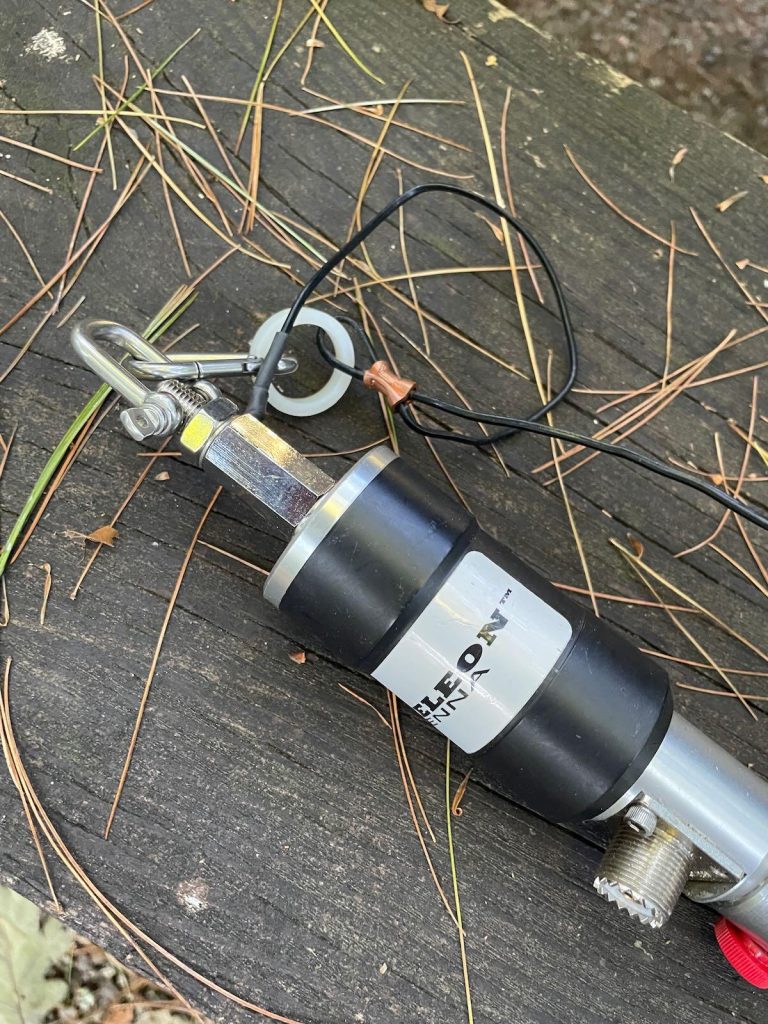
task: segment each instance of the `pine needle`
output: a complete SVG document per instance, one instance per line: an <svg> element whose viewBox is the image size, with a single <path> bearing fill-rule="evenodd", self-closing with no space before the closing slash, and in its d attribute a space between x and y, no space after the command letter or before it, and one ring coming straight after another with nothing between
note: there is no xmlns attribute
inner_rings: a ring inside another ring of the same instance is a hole
<svg viewBox="0 0 768 1024"><path fill-rule="evenodd" d="M63 317L56 324L57 330L63 327L79 309L87 297L84 293L73 305Z"/></svg>
<svg viewBox="0 0 768 1024"><path fill-rule="evenodd" d="M149 86L145 80L137 89L112 112L107 117L104 122L99 124L72 148L73 152L81 148L96 135L103 130L107 131L117 116L124 113L124 105L135 102ZM202 29L198 28L178 46L158 65L149 71L149 77L150 81L155 79L193 39L195 39ZM67 113L67 111L29 111L28 114L61 113ZM78 111L79 113L101 113L98 111ZM100 4L104 0L99 0Z"/></svg>
<svg viewBox="0 0 768 1024"><path fill-rule="evenodd" d="M7 136L0 135L0 143L4 143L33 153L62 164L91 173L101 173L101 168L94 166L84 164L52 152Z"/></svg>
<svg viewBox="0 0 768 1024"><path fill-rule="evenodd" d="M383 714L369 701L359 693L343 684L338 683L339 688L351 696L357 701L371 709L386 727L391 730L392 726Z"/></svg>
<svg viewBox="0 0 768 1024"><path fill-rule="evenodd" d="M385 100L378 103L369 100L346 103L335 102L331 97L315 90L306 89L313 95L328 101L326 105L320 107L303 109L289 116L296 116L301 113L307 114L347 110L381 122L387 118L382 109L395 103L401 107L415 104L428 103L438 104L455 102L459 103L462 101L452 101L413 99L393 100ZM455 140L396 118L392 122L393 126L458 150L465 152L471 152L470 147Z"/></svg>
<svg viewBox="0 0 768 1024"><path fill-rule="evenodd" d="M734 568L756 588L762 596L768 598L768 588L763 584L751 573L732 556L718 546L710 543L709 547Z"/></svg>
<svg viewBox="0 0 768 1024"><path fill-rule="evenodd" d="M599 618L600 614L589 565L586 554L576 522L571 503L563 478L563 474L559 462L555 462L557 478L567 517L589 594L594 615ZM551 395L551 373L552 359L550 350L547 366L547 388L545 397L548 402ZM562 454L564 446L561 440L551 438L550 442L553 458L556 458L558 452Z"/></svg>
<svg viewBox="0 0 768 1024"><path fill-rule="evenodd" d="M685 666L700 669L708 669L712 667L706 662L701 662L676 656L646 647L638 647L639 650L653 657L673 662ZM761 678L768 678L768 672L734 667L723 667L723 671L733 675L740 675L748 677ZM666 607L675 607L673 606L663 606Z"/></svg>
<svg viewBox="0 0 768 1024"><path fill-rule="evenodd" d="M233 181L237 183L244 192L246 190L229 156L218 135L202 102L203 97L199 96L194 90L186 76L182 75L181 79L202 118L209 135L217 149Z"/></svg>
<svg viewBox="0 0 768 1024"><path fill-rule="evenodd" d="M263 98L264 86L262 82L257 89L256 102L253 113L253 121L248 186L247 190L251 198L244 208L240 229L249 234L253 229L257 210L262 144L263 112Z"/></svg>
<svg viewBox="0 0 768 1024"><path fill-rule="evenodd" d="M665 587L692 607L695 608L715 625L741 643L759 658L768 663L768 654L707 608L646 563L643 559L625 548L616 539L611 539L610 543L617 548L630 563Z"/></svg>
<svg viewBox="0 0 768 1024"><path fill-rule="evenodd" d="M746 701L741 693L725 671L718 664L691 632L669 608L665 607L668 616L676 627L695 648L700 655L705 658L709 665L720 677L729 689L738 696L742 704L754 720L758 720L754 710ZM629 553L620 545L614 541L615 546L629 562L631 567L646 586L657 601L661 601L660 595L644 571L645 567L639 558L629 558Z"/></svg>
<svg viewBox="0 0 768 1024"><path fill-rule="evenodd" d="M198 545L207 548L224 556L262 575L269 576L269 570L263 568L225 549L202 540L198 540Z"/></svg>
<svg viewBox="0 0 768 1024"><path fill-rule="evenodd" d="M300 81L300 86L305 89L305 84L310 72L314 58L315 51L318 46L318 31L320 26L321 20L319 13L315 13L315 19L314 19L310 36L306 43L306 47L307 51L305 65ZM322 7L327 6L328 0L320 0ZM311 8L308 14L312 14Z"/></svg>
<svg viewBox="0 0 768 1024"><path fill-rule="evenodd" d="M15 108L0 108L0 117L13 116L23 116L27 117L40 116L71 117L101 117L101 109L93 108L49 108L37 109ZM162 114L162 120L194 127L200 129L205 127L198 122L192 119ZM142 111L140 116L145 117L152 120L160 116L149 112ZM137 117L136 112L126 110L121 112L122 117ZM104 125L100 122L94 132L94 136ZM155 92L160 93L168 91L156 88ZM174 96L184 94L173 91ZM87 169L92 169L90 164Z"/></svg>
<svg viewBox="0 0 768 1024"><path fill-rule="evenodd" d="M0 209L0 217L17 243L40 285L45 287L45 283L40 272L27 247L20 235L4 212Z"/></svg>
<svg viewBox="0 0 768 1024"><path fill-rule="evenodd" d="M441 276L445 276L499 272L509 273L509 264L500 264L469 266L447 266L413 271L409 274L404 273L382 276L372 275L369 267L367 273L371 276L371 280L340 288L335 292L321 293L313 296L308 300L308 304L323 302L355 291L356 287L364 290L398 282ZM527 269L523 264L519 264L517 270L523 270ZM511 372L515 373L519 376L525 376L513 368ZM350 256L350 262L354 262ZM428 315L422 311L422 315ZM745 371L734 371L740 373Z"/></svg>
<svg viewBox="0 0 768 1024"><path fill-rule="evenodd" d="M473 1011L469 975L462 916L453 835L453 823L452 802L450 788L450 766L451 744L450 740L446 740L445 779L445 791L446 813L448 847L458 934L467 1012L468 1024L473 1024Z"/></svg>
<svg viewBox="0 0 768 1024"><path fill-rule="evenodd" d="M458 921L441 884L424 839L416 814L406 771L407 754L404 761L404 750L399 737L398 727L399 723L397 708L397 698L388 690L388 695L395 753L410 815L431 877L439 896L453 923L458 927Z"/></svg>
<svg viewBox="0 0 768 1024"><path fill-rule="evenodd" d="M117 16L117 20L120 21L124 20L153 3L155 0L140 0L140 2Z"/></svg>
<svg viewBox="0 0 768 1024"><path fill-rule="evenodd" d="M136 166L110 212L101 224L64 263L59 269L4 325L0 326L0 335L2 335L20 319L44 296L50 291L51 286L58 282L81 256L91 255L103 237L109 226L143 179L148 170L143 161L139 161ZM7 375L10 369L6 369L0 380L0 384ZM17 356L12 365L16 365L20 356Z"/></svg>
<svg viewBox="0 0 768 1024"><path fill-rule="evenodd" d="M333 37L341 48L364 73L380 84L385 84L383 79L378 76L358 57L345 40L335 26L326 13L322 5L316 0L309 0L313 7Z"/></svg>
<svg viewBox="0 0 768 1024"><path fill-rule="evenodd" d="M25 178L14 174L8 171L0 169L0 175L9 178L36 190L52 195L53 191L50 187L44 186Z"/></svg>
<svg viewBox="0 0 768 1024"><path fill-rule="evenodd" d="M763 319L768 321L768 313L760 306L759 302L737 275L726 261L720 249L714 241L697 211L691 206L690 212L699 230L707 244L714 254L723 268L735 283L750 305L752 305Z"/></svg>
<svg viewBox="0 0 768 1024"><path fill-rule="evenodd" d="M113 191L117 191L117 180L114 154L111 135L111 126L107 120L107 107L105 90L102 84L99 89L102 108L102 116L105 127L105 134ZM101 0L94 0L98 66L98 77L102 82L105 77L101 10Z"/></svg>
<svg viewBox="0 0 768 1024"><path fill-rule="evenodd" d="M739 498L744 484L750 456L757 412L757 396L758 378L754 376L753 381L751 411L749 429L741 464L735 487L731 488L728 483L728 478L725 468L719 434L715 432L714 439L717 459L723 488L734 497ZM703 540L677 553L674 557L679 558L692 553L708 545L717 538L733 514L730 509L726 509L711 534Z"/></svg>
<svg viewBox="0 0 768 1024"><path fill-rule="evenodd" d="M516 302L530 363L540 400L545 401L545 392L526 309L514 252L509 224L505 219L501 218L500 223L512 280ZM486 118L476 80L469 60L464 52L460 50L474 100L481 133L483 140L495 201L501 207L505 206Z"/></svg>
<svg viewBox="0 0 768 1024"><path fill-rule="evenodd" d="M0 721L0 741L12 781L16 787L20 797L24 814L27 821L33 843L38 856L54 909L56 913L62 913L62 907L55 890L49 868L28 799L10 755L6 733L4 717ZM9 684L12 664L12 659L7 656L4 670L3 693L7 692Z"/></svg>
<svg viewBox="0 0 768 1024"><path fill-rule="evenodd" d="M504 179L506 195L510 213L517 217L516 207L511 188L511 179L507 146L507 133L508 115L512 94L512 87L508 85L501 117L499 143L502 162L502 171ZM535 273L526 241L519 233L517 237L531 282L540 305L544 305L544 298Z"/></svg>
<svg viewBox="0 0 768 1024"><path fill-rule="evenodd" d="M634 597L628 597L623 595L607 592L595 592L595 597L609 602L622 603L632 606L666 609L671 609L677 612L697 615L701 614L696 610L687 606L675 605ZM586 596L590 596L590 591L586 588L553 581L552 585L558 589Z"/></svg>
<svg viewBox="0 0 768 1024"><path fill-rule="evenodd" d="M564 145L564 150L568 159L582 179L597 196L615 213L622 219L633 227L666 247L674 246L673 242L656 233L626 213L611 199L604 193L582 168L569 147ZM696 252L675 246L677 252L692 256L698 256Z"/></svg>
<svg viewBox="0 0 768 1024"><path fill-rule="evenodd" d="M144 686L128 748L105 828L104 838L108 839L125 785L141 727L152 684L174 608L199 536L223 488L218 486L208 503L196 527L181 564L167 607Z"/></svg>
<svg viewBox="0 0 768 1024"><path fill-rule="evenodd" d="M275 55L264 74L263 80L267 82L275 68L293 43L300 32L309 20L313 13L312 8L308 8L304 14Z"/></svg>
<svg viewBox="0 0 768 1024"><path fill-rule="evenodd" d="M283 6L283 0L277 0L275 11L266 43L257 72L256 78L249 97L249 104L253 104L261 88L268 59L271 52L280 19ZM249 115L249 107L244 112L234 149L235 156L239 153L240 149L247 127Z"/></svg>
<svg viewBox="0 0 768 1024"><path fill-rule="evenodd" d="M16 434L17 428L14 428L6 442L0 437L2 452L0 455L0 479L2 479Z"/></svg>
<svg viewBox="0 0 768 1024"><path fill-rule="evenodd" d="M664 367L662 377L662 389L666 384L670 368L672 341L673 311L674 275L674 260L676 249L676 230L675 221L670 222L670 243L668 259L668 273L667 292L665 312L665 352Z"/></svg>
<svg viewBox="0 0 768 1024"><path fill-rule="evenodd" d="M758 702L768 701L768 695L743 693L740 695L727 690L723 690L692 685L677 681L676 686L681 689L721 697L734 698L738 699L741 695L745 700Z"/></svg>

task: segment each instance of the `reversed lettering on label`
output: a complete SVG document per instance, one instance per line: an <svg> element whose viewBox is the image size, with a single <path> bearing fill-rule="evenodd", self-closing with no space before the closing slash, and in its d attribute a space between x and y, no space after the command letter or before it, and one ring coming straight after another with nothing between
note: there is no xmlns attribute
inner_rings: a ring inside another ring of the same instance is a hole
<svg viewBox="0 0 768 1024"><path fill-rule="evenodd" d="M543 683L570 640L572 630L568 620L481 552L467 552L427 607L372 675L469 754L483 748L507 726Z"/></svg>

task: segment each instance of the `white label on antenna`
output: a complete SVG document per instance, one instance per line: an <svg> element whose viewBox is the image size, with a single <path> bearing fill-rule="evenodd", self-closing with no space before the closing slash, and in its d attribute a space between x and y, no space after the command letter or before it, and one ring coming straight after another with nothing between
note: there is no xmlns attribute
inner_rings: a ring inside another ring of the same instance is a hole
<svg viewBox="0 0 768 1024"><path fill-rule="evenodd" d="M571 639L572 629L568 620L481 552L471 551L462 558L435 596L372 675L469 754L479 750L496 737L522 709L549 674Z"/></svg>

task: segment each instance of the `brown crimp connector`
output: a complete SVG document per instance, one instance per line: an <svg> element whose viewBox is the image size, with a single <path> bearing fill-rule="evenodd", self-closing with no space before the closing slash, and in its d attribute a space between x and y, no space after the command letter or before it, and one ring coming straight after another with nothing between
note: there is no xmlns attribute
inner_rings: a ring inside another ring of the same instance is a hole
<svg viewBox="0 0 768 1024"><path fill-rule="evenodd" d="M385 360L379 360L364 372L363 381L365 386L380 393L391 408L395 408L410 396L416 385L416 381L398 376Z"/></svg>

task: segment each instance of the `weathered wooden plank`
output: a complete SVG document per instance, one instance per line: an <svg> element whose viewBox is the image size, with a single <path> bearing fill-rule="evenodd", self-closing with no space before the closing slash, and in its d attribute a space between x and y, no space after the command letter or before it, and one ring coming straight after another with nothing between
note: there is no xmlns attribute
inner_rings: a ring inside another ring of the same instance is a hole
<svg viewBox="0 0 768 1024"><path fill-rule="evenodd" d="M290 660L298 641L260 597L254 573L202 547L195 556L172 623L125 796L109 843L100 838L143 680L176 569L211 490L195 470L173 462L169 481L146 486L125 515L117 548L102 554L76 603L66 597L81 568L81 545L64 531L87 531L108 517L140 468L135 445L120 434L113 413L79 459L9 579L13 616L2 647L15 657L15 719L34 781L72 847L106 891L159 940L222 983L300 1020L460 1020L463 1003L455 935L430 884L404 806L387 729L335 685L344 680L382 708L381 690L321 655L299 667ZM742 332L762 323L704 247L687 210L696 205L730 257L765 261L762 182L767 161L614 75L602 65L574 56L492 6L456 4L461 26L445 25L413 3L393 18L372 5L336 0L331 13L351 45L387 80L386 88L369 81L330 43L316 53L312 85L343 100L396 94L404 77L413 77L412 95L460 97L469 105L408 110L415 123L470 144L470 156L393 131L388 143L409 158L473 176L472 187L488 192L490 184L458 48L465 47L476 69L494 140L507 84L513 88L509 140L515 194L524 218L546 242L564 277L582 340L582 384L593 387L640 386L663 366L666 263L656 244L616 218L581 182L561 152L566 142L614 199L660 233L675 218L680 242L700 255L679 258L673 353L678 363L703 353L732 327ZM663 935L642 934L591 896L590 881L598 855L592 838L544 825L480 780L471 785L456 836L476 1011L482 1020L701 1021L760 1020L762 1000L733 977L714 948L705 912L683 904ZM567 480L597 587L640 594L607 538L640 537L650 561L759 642L764 608L741 576L710 554L674 562L669 555L707 534L720 516L710 502L601 457ZM486 528L513 544L550 578L580 584L579 564L559 496L529 474L548 448L523 437L506 448L511 480L490 459L461 449L444 453ZM264 201L337 240L343 238L370 151L316 124L267 111L262 171ZM168 72L174 86L185 72L199 91L248 95L272 13L246 4L202 5L166 0L124 23L141 55L154 65L199 23L204 32ZM74 294L88 294L83 312L143 324L183 279L156 180L123 210ZM50 325L4 386L0 430L21 424L0 499L6 524L93 381L71 362L65 332ZM4 95L24 106L93 105L88 71L95 66L92 14L78 6L65 17L46 1L14 12L3 57ZM746 425L751 383L748 375L690 393L635 438L647 450L713 465L712 433L721 432L728 465L735 472L742 450L727 426L729 416ZM277 272L236 256L205 282L188 322L201 321L200 344L242 345L258 319L289 302L295 287ZM505 276L422 281L418 291L426 307L526 369L525 351ZM77 174L29 154L8 167L51 182L53 197L2 182L3 206L50 274L60 262L83 183ZM504 260L489 229L462 205L434 198L406 211L406 232L413 267ZM308 424L280 424L287 437L306 450L354 446L382 432L374 403L354 387L341 409ZM434 331L441 362L478 402L513 411L535 403L533 386L505 376ZM678 704L728 748L766 771L765 716L753 724L733 701L706 701L680 691ZM275 527L227 496L211 518L205 537L264 566L281 550ZM435 859L447 879L442 803L442 741L404 714L410 752L439 838ZM0 789L4 830L3 877L40 900L46 898L15 797L6 779ZM605 615L660 651L693 656L661 613L605 603ZM82 136L85 122L60 117L10 125L19 137L61 151ZM3 311L10 315L35 287L28 269L3 235ZM297 87L304 53L294 46L268 89L268 101L301 107L316 102ZM61 881L68 921L119 951L119 945L78 891ZM224 247L180 207L177 213L195 266L203 267ZM61 33L69 60L46 63L23 51L41 27ZM381 273L402 272L395 224L370 249ZM599 400L578 394L557 415L563 425L589 429ZM706 629L702 634L717 661L761 668L732 642ZM766 356L760 336L719 360L713 373L744 367ZM560 344L554 318L528 303L541 355ZM414 338L418 325L398 302L371 295L372 307ZM55 581L45 629L36 624L44 560L53 563ZM247 1015L179 981L215 1019L236 1021ZM368 211L393 194L396 180L387 162L369 192ZM34 314L0 339L2 367L35 324ZM215 107L215 118L229 147L237 134L239 110ZM87 216L91 230L107 215L114 196L100 187ZM743 186L750 195L725 215L714 214L713 203ZM435 480L440 475L416 438L402 444ZM393 336L405 369L440 390ZM690 151L671 184L666 168L681 145ZM375 138L378 130L345 113L338 122ZM197 912L182 896L190 882L204 895ZM137 157L125 140L116 139L121 166ZM300 17L302 4L286 4L285 27ZM211 160L217 153L201 133L194 144ZM428 177L405 167L407 184ZM682 668L677 679L702 679Z"/></svg>

